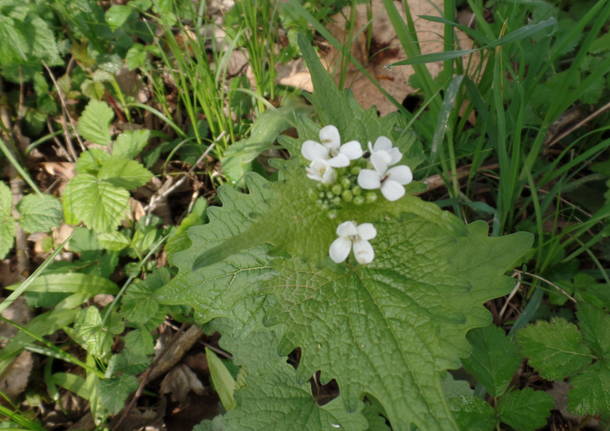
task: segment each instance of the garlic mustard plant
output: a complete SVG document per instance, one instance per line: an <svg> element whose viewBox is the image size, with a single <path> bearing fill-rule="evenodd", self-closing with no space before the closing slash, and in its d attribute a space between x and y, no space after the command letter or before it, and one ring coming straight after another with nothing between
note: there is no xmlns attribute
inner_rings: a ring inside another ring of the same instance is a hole
<svg viewBox="0 0 610 431"><path fill-rule="evenodd" d="M374 250L369 241L375 238L377 232L373 224L369 223L363 223L359 225L352 221L347 221L342 223L338 226L336 231L338 238L330 245L329 252L330 258L336 263L340 263L345 261L349 255L352 248L357 262L361 264L367 264L373 261L375 255Z"/></svg>

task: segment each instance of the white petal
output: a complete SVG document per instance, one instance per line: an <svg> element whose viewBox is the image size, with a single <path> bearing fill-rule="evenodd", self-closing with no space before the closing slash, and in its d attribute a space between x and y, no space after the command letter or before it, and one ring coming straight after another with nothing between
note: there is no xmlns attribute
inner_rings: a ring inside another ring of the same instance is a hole
<svg viewBox="0 0 610 431"><path fill-rule="evenodd" d="M346 260L350 252L351 245L351 241L345 238L341 237L335 240L331 244L329 248L329 255L332 260L336 263L340 263Z"/></svg>
<svg viewBox="0 0 610 431"><path fill-rule="evenodd" d="M336 172L332 167L328 166L326 170L324 172L321 177L321 182L326 185L334 183L336 180L337 176Z"/></svg>
<svg viewBox="0 0 610 431"><path fill-rule="evenodd" d="M320 130L319 134L321 142L325 146L330 149L339 149L340 145L340 135L338 129L333 125L327 125Z"/></svg>
<svg viewBox="0 0 610 431"><path fill-rule="evenodd" d="M333 167L345 167L349 166L350 160L349 162L349 158L344 154L340 153L334 157L328 160L328 164Z"/></svg>
<svg viewBox="0 0 610 431"><path fill-rule="evenodd" d="M377 232L373 224L369 223L362 223L357 227L358 233L358 234L362 240L370 240L376 237Z"/></svg>
<svg viewBox="0 0 610 431"><path fill-rule="evenodd" d="M322 179L315 171L309 168L307 168L306 173L307 177L313 180L317 181L321 181Z"/></svg>
<svg viewBox="0 0 610 431"><path fill-rule="evenodd" d="M340 237L345 237L357 235L358 233L357 227L355 223L351 221L347 221L338 225L336 232Z"/></svg>
<svg viewBox="0 0 610 431"><path fill-rule="evenodd" d="M361 188L369 190L376 189L380 188L381 184L379 183L381 178L378 172L368 169L362 169L358 176L358 184Z"/></svg>
<svg viewBox="0 0 610 431"><path fill-rule="evenodd" d="M390 160L391 158L389 165L393 165L397 163L401 160L402 156L402 154L399 150L399 149L395 147L388 150L390 156Z"/></svg>
<svg viewBox="0 0 610 431"><path fill-rule="evenodd" d="M350 141L340 147L340 154L344 154L346 156L351 160L355 160L362 157L363 153L361 145L358 141Z"/></svg>
<svg viewBox="0 0 610 431"><path fill-rule="evenodd" d="M392 180L386 179L383 183L382 188L381 186L381 191L385 198L390 201L395 201L401 198L405 194L405 190L403 186L399 183Z"/></svg>
<svg viewBox="0 0 610 431"><path fill-rule="evenodd" d="M353 248L355 257L358 263L363 264L367 264L373 261L375 254L373 248L369 242L365 240L358 240L353 243Z"/></svg>
<svg viewBox="0 0 610 431"><path fill-rule="evenodd" d="M371 154L370 160L372 164L376 171L380 173L380 175L384 175L391 161L391 155L386 151L376 151Z"/></svg>
<svg viewBox="0 0 610 431"><path fill-rule="evenodd" d="M405 165L396 166L391 168L387 171L387 179L390 180L395 181L403 185L408 184L413 181L413 177L411 169Z"/></svg>
<svg viewBox="0 0 610 431"><path fill-rule="evenodd" d="M322 159L328 159L329 150L325 147L319 143L311 140L306 140L303 144L301 150L302 156L311 161Z"/></svg>
<svg viewBox="0 0 610 431"><path fill-rule="evenodd" d="M378 137L373 146L373 151L390 150L392 147L392 143L390 139L384 136L379 136L381 137Z"/></svg>

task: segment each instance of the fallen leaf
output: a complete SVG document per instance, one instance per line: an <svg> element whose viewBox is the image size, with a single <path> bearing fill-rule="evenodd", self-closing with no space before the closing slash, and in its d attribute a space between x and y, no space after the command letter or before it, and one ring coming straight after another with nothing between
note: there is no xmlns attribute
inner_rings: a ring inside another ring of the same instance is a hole
<svg viewBox="0 0 610 431"><path fill-rule="evenodd" d="M387 65L407 58L386 11L382 0L372 0L371 4L359 4L352 15L349 5L331 18L328 28L336 39L351 46L350 54L359 61L378 82L380 86L400 103L409 95L418 91L409 84L409 80L414 74L413 66L397 66L387 69ZM359 103L366 108L375 106L381 115L385 115L398 109L347 59L342 57L342 53L331 46L328 51L322 55L322 64L336 76L345 68L345 86L351 89ZM412 0L408 2L420 44L421 55L444 51L444 24L419 18L423 15L438 16L442 14L443 0ZM279 83L311 91L311 80L307 71L295 67L291 74L284 69L278 69ZM473 43L462 31L456 31L456 38L460 49L470 49ZM434 78L442 69L442 62L427 63L428 70ZM401 1L393 1L404 22L405 16ZM469 67L474 68L478 62L478 56L472 54L473 58ZM468 55L463 63L468 65ZM371 39L366 38L370 30Z"/></svg>
<svg viewBox="0 0 610 431"><path fill-rule="evenodd" d="M203 395L205 388L195 373L187 366L183 364L180 364L167 373L163 379L160 386L160 394L170 394L172 401L182 403L186 401L188 393L191 391L198 395Z"/></svg>

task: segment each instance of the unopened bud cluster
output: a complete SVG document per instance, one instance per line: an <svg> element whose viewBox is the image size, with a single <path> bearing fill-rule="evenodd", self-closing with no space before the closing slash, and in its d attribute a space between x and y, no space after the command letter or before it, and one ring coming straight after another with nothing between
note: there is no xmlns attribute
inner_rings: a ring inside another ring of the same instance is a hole
<svg viewBox="0 0 610 431"><path fill-rule="evenodd" d="M309 189L309 197L313 200L319 208L326 212L329 218L333 219L337 217L337 210L341 208L344 204L349 203L359 206L368 203L372 203L377 201L379 196L377 192L364 190L359 186L357 180L359 172L362 168L358 166L337 169L337 178L335 182L330 184L318 183L315 189Z"/></svg>

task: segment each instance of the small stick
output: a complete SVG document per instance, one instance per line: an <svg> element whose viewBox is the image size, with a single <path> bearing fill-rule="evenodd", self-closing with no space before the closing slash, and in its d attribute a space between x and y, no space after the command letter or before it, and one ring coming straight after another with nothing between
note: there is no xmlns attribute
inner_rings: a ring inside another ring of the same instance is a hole
<svg viewBox="0 0 610 431"><path fill-rule="evenodd" d="M43 65L50 77L53 82L56 89L65 115L68 119L78 142L83 152L86 148L77 131L76 124L74 120L71 116L67 107L67 104L60 87L59 87L58 83L49 67L43 61ZM66 132L66 142L69 150L73 158L76 160L76 154L70 138ZM62 121L62 125L65 131L65 125Z"/></svg>
<svg viewBox="0 0 610 431"><path fill-rule="evenodd" d="M573 126L569 128L564 132L552 139L550 141L547 145L547 147L551 147L564 138L593 119L600 115L607 110L610 109L610 102L609 102Z"/></svg>
<svg viewBox="0 0 610 431"><path fill-rule="evenodd" d="M208 155L215 145L214 141L204 152L191 167L181 178L174 182L174 178L169 178L160 188L158 193L154 195L144 209L146 213L152 212L158 205L165 198L185 182L189 175L193 173L199 163ZM216 141L220 139L224 133L223 131L216 140Z"/></svg>

